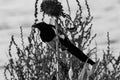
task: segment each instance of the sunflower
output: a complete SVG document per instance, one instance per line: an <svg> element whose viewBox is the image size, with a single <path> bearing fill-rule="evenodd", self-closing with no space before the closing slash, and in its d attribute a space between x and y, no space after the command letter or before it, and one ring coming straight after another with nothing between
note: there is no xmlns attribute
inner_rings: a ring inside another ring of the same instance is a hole
<svg viewBox="0 0 120 80"><path fill-rule="evenodd" d="M59 2L55 0L46 0L42 2L41 5L41 12L45 12L43 13L50 15L48 16L53 16L58 17L62 15L63 13L63 8L62 10L63 7L60 2Z"/></svg>

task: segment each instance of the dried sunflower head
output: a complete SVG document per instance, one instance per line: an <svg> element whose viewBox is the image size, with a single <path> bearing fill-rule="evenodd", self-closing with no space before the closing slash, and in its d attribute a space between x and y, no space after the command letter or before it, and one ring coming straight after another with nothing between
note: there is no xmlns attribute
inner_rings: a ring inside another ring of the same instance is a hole
<svg viewBox="0 0 120 80"><path fill-rule="evenodd" d="M52 0L45 0L47 1L43 1L41 4L41 11L44 12L44 13L49 15L52 16L58 17L62 15L63 13L63 8L62 10L63 7L60 2L59 2L55 0L56 1Z"/></svg>

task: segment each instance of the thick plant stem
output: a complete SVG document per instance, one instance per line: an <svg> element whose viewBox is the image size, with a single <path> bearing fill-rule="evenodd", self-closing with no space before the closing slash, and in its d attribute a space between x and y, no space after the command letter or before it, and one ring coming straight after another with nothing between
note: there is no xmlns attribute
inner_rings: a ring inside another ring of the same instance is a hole
<svg viewBox="0 0 120 80"><path fill-rule="evenodd" d="M56 57L57 69L56 67L57 73L57 80L59 80L59 68L58 64L59 54L59 49L58 45L59 41L58 36L58 19L57 17L55 21L56 31Z"/></svg>

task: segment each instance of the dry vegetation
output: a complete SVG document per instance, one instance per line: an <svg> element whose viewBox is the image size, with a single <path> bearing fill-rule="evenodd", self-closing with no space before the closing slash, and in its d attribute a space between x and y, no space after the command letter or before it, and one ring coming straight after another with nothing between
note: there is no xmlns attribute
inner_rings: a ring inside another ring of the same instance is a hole
<svg viewBox="0 0 120 80"><path fill-rule="evenodd" d="M110 48L110 44L109 33L107 33L107 50L102 52L104 53L102 61L97 58L97 46L96 46L92 48L90 46L92 42L96 36L96 34L93 35L91 34L92 30L92 22L91 22L93 18L90 13L90 8L89 8L87 0L85 0L85 3L88 14L84 20L82 16L83 11L80 3L79 0L76 0L77 3L79 8L76 12L75 18L73 20L70 15L71 14L64 13L65 18L64 22L61 18L58 19L58 23L63 26L63 30L66 34L67 35L71 36L71 40L75 46L76 45L79 48L84 51L85 50L88 52L86 53L89 57L94 56L94 60L96 63L95 65L91 66L86 63L83 63L66 51L64 52L59 51L59 54L56 54L48 45L44 46L44 44L41 40L39 36L39 31L37 31L33 28L31 28L31 32L28 38L28 45L24 45L23 35L24 35L22 31L22 27L20 27L21 33L21 42L22 48L20 48L14 38L14 36L11 37L11 41L10 42L8 56L9 54L9 62L5 67L4 73L5 77L6 80L55 80L57 75L55 74L58 74L57 80L120 80L120 63L119 65L120 57L119 55L117 59L112 55L112 52ZM36 0L35 7L35 24L36 24L38 20L37 18L38 12L37 3L38 5L38 0ZM69 4L68 0L67 0L69 11L70 12ZM16 51L12 51L13 47L14 47ZM45 17L43 16L42 20L44 20ZM58 66L58 72L57 69L56 70L57 67L55 66ZM45 14L43 13L43 15L47 15ZM75 37L78 36L78 38ZM58 58L55 57L57 56ZM58 65L57 63L58 61Z"/></svg>

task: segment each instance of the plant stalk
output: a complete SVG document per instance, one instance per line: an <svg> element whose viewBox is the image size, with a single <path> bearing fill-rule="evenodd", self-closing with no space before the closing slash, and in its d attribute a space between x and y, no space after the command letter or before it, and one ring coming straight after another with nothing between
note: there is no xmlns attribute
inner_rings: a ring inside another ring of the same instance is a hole
<svg viewBox="0 0 120 80"><path fill-rule="evenodd" d="M59 54L59 49L58 45L59 41L58 36L58 19L57 17L55 21L56 31L56 56L57 68L56 67L57 73L57 80L59 80L59 68L58 64Z"/></svg>

